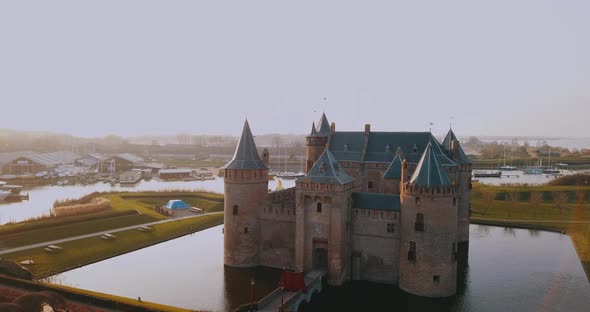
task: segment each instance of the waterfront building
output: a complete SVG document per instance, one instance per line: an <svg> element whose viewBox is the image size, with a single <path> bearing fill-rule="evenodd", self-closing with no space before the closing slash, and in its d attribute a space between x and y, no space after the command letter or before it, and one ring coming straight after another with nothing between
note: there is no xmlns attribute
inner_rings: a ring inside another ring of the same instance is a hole
<svg viewBox="0 0 590 312"><path fill-rule="evenodd" d="M324 113L318 124L314 123L306 141L306 175L296 180L296 187L272 192L268 191L268 151L264 152L263 159L259 155L247 120L233 158L223 167L225 180L224 223L224 264L236 267L264 266L281 268L286 267L301 273L321 269L326 270L329 284L339 285L348 280L361 280L398 285L402 289L415 295L442 298L456 293L458 255L467 253L469 237L469 204L471 185L471 165L453 131L449 130L443 142L439 143L430 132L375 132L366 124L363 131L337 131L334 122L330 125Z"/></svg>

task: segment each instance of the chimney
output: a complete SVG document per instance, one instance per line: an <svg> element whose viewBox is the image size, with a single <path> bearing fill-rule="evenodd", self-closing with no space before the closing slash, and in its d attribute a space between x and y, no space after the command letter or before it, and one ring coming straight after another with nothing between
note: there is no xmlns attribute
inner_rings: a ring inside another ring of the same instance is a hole
<svg viewBox="0 0 590 312"><path fill-rule="evenodd" d="M365 135L368 135L370 132L370 124L365 124Z"/></svg>
<svg viewBox="0 0 590 312"><path fill-rule="evenodd" d="M459 141L455 140L451 140L450 151L453 159L458 160L459 158Z"/></svg>
<svg viewBox="0 0 590 312"><path fill-rule="evenodd" d="M332 134L334 134L336 130L335 122L332 122L331 125L331 130Z"/></svg>

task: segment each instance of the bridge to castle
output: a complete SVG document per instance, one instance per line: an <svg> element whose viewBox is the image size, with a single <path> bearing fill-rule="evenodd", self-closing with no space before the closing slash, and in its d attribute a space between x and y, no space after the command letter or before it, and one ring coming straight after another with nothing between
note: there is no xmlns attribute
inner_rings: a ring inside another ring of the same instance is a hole
<svg viewBox="0 0 590 312"><path fill-rule="evenodd" d="M272 311L297 312L301 304L305 302L309 302L311 299L313 294L322 292L322 282L323 278L326 274L326 270L315 270L309 272L304 276L305 288L295 291L282 290L278 288L262 299L257 303L258 311ZM283 308L281 311L281 301Z"/></svg>

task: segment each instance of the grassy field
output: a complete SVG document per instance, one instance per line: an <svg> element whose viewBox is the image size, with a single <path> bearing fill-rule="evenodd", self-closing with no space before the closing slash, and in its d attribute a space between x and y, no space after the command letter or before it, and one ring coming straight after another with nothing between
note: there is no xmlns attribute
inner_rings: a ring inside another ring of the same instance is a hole
<svg viewBox="0 0 590 312"><path fill-rule="evenodd" d="M471 218L472 222L506 226L510 226L558 231L570 235L588 278L590 279L590 186L550 186L546 185L538 186L493 186L474 183L471 202L472 213Z"/></svg>
<svg viewBox="0 0 590 312"><path fill-rule="evenodd" d="M135 229L116 233L116 238L111 240L104 240L99 237L95 237L67 242L59 245L64 250L49 253L42 248L31 249L3 255L3 258L18 262L32 258L36 264L28 267L36 278L40 278L66 271L77 267L109 258L142 248L218 225L223 223L223 214L214 214L171 222L152 226L152 231L144 232Z"/></svg>

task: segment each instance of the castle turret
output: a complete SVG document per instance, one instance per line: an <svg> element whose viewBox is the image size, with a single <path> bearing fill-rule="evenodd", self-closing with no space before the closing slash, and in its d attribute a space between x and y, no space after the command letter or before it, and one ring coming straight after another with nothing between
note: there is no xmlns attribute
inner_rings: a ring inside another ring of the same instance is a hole
<svg viewBox="0 0 590 312"><path fill-rule="evenodd" d="M331 134L331 127L326 117L325 113L323 113L317 128L317 130L314 122L312 126L311 134L306 137L306 173L308 173L311 169L317 160L324 151L328 142L329 135Z"/></svg>
<svg viewBox="0 0 590 312"><path fill-rule="evenodd" d="M224 186L224 264L229 266L242 267L258 266L259 262L260 231L258 217L258 210L265 202L268 189L268 168L260 158L247 120L245 120L242 134L233 157L223 168L225 173Z"/></svg>
<svg viewBox="0 0 590 312"><path fill-rule="evenodd" d="M459 142L452 129L450 129L442 143L443 148L452 159L459 163L457 187L456 186L458 197L458 248L461 255L467 255L468 251L469 235L470 213L471 182L472 168L472 163L466 155L461 147Z"/></svg>
<svg viewBox="0 0 590 312"><path fill-rule="evenodd" d="M457 265L456 261L457 249L457 196L454 188L441 163L439 156L432 145L437 143L430 142L426 147L422 156L409 182L405 182L401 198L402 207L401 211L400 276L399 286L403 290L416 295L430 297L443 297L450 296L456 293L457 278Z"/></svg>

